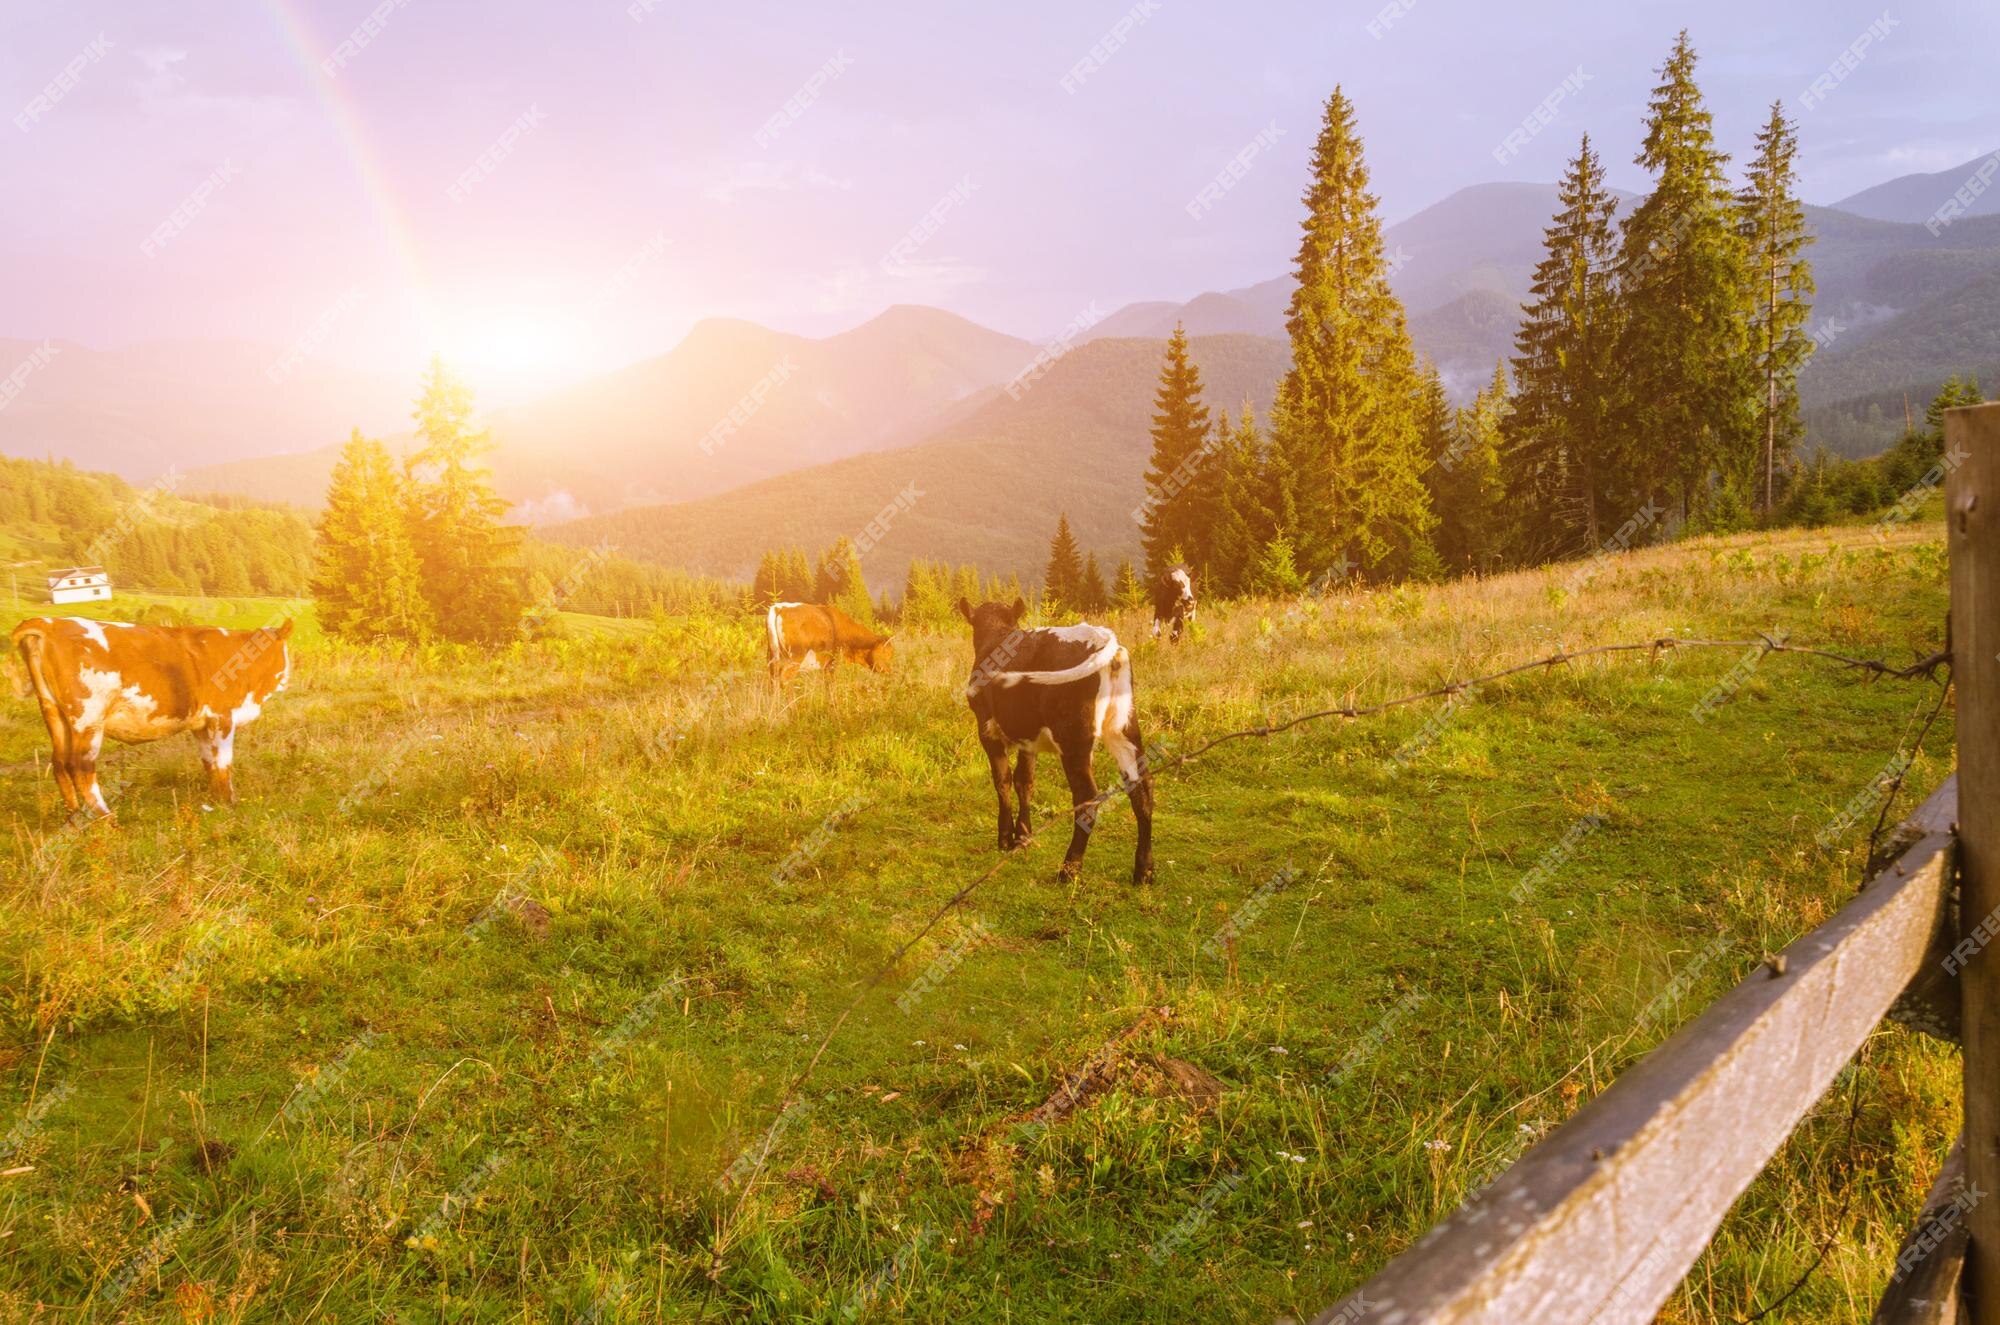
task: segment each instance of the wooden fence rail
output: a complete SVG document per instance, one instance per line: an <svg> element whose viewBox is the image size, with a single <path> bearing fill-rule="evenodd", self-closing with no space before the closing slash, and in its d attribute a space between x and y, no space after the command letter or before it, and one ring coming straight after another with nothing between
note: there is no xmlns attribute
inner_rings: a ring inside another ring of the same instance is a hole
<svg viewBox="0 0 2000 1325"><path fill-rule="evenodd" d="M1945 462L1953 670L1957 694L1958 768L1905 825L1912 843L1834 917L1760 966L1361 1288L1316 1318L1316 1325L1582 1324L1650 1321L1700 1255L1726 1214L1879 1023L1890 1012L1964 1039L1966 1128L1899 1255L1899 1269L1874 1318L1882 1325L1940 1322L2000 1325L2000 1202L1980 1199L2000 1189L2000 956L1982 946L2000 927L2000 402L1947 413ZM1952 952L1962 932L1980 945Z"/></svg>

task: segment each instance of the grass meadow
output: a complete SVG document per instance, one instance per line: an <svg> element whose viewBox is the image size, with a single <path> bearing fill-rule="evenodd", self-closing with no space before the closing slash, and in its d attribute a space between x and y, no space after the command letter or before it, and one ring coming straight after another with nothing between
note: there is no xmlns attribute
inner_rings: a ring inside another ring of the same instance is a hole
<svg viewBox="0 0 2000 1325"><path fill-rule="evenodd" d="M237 741L239 807L210 811L190 742L112 751L104 775L120 820L67 830L33 705L10 700L0 729L0 1320L21 1321L1269 1320L1307 1317L1362 1281L1731 983L1853 895L1872 813L1815 847L1900 750L1915 755L1905 809L1950 770L1951 711L1912 749L1935 686L1866 680L1818 661L1713 650L1577 662L1442 703L1229 744L1159 780L1158 882L1130 888L1131 814L1114 803L1074 885L1057 881L1067 802L1055 760L1043 761L1037 837L860 1002L790 1111L775 1115L786 1085L874 970L995 854L991 788L960 693L971 655L965 632L902 636L892 677L846 669L773 695L761 672L761 620L590 623L492 655L376 652L327 642L304 620L292 687ZM1142 724L1165 750L1332 702L1374 700L1594 642L1766 632L1901 661L1942 646L1946 597L1941 524L1717 538L1475 582L1207 608L1191 641L1167 648L1128 615ZM1770 1321L1865 1321L1957 1122L1957 1052L1887 1025L1741 1202L1662 1320L1731 1321L1779 1295L1829 1241L1824 1263ZM152 603L194 619L261 625L280 604ZM1068 1073L1103 1068L1080 1105L1036 1116Z"/></svg>

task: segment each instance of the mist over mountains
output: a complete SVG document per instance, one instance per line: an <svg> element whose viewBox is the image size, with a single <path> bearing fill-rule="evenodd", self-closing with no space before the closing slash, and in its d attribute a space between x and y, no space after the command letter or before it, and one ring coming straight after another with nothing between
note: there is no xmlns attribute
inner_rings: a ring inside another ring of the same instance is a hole
<svg viewBox="0 0 2000 1325"><path fill-rule="evenodd" d="M860 526L910 480L934 493L877 547L871 573L898 573L910 557L977 555L995 566L1030 567L1059 509L1067 509L1084 544L1118 556L1136 549L1136 531L1114 515L1136 504L1160 344L1178 321L1192 335L1212 407L1233 410L1247 397L1262 412L1284 364L1289 274L1248 286L1115 308L1066 342L1044 347L936 308L900 305L840 334L814 339L735 319L703 320L672 350L489 416L496 483L525 519L572 543L610 538L634 554L717 574L740 574L772 542L818 543ZM111 351L0 340L0 362L20 363L0 412L0 453L61 458L144 482L175 469L177 487L316 506L350 427L404 442L413 385L340 370L248 342L157 343ZM2000 383L2000 189L1968 188L1999 155L1951 170L1894 179L1807 214L1814 233L1816 355L1801 378L1808 442L1851 457L1885 448L1901 427L1905 395L1919 407L1954 372ZM1415 345L1465 397L1507 356L1556 197L1553 184L1498 183L1469 186L1384 231Z"/></svg>

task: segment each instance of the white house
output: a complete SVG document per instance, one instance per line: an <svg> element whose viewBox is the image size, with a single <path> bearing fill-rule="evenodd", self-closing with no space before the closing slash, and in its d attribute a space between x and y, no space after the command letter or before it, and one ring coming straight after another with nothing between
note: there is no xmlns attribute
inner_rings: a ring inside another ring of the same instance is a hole
<svg viewBox="0 0 2000 1325"><path fill-rule="evenodd" d="M107 600L113 596L108 573L100 566L74 568L50 574L48 578L50 601L57 605Z"/></svg>

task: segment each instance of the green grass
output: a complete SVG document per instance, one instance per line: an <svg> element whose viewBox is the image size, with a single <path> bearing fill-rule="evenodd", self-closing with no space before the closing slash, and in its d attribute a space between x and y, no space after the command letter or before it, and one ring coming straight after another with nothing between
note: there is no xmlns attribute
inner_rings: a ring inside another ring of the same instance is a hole
<svg viewBox="0 0 2000 1325"><path fill-rule="evenodd" d="M284 1321L820 1319L1261 1319L1310 1315L1379 1269L1532 1137L1567 1117L1758 960L1823 920L1853 895L1861 826L1831 855L1811 840L1895 753L1934 691L1771 657L1709 722L1689 714L1739 660L1732 650L1576 664L1483 691L1400 763L1436 706L1232 744L1160 781L1157 884L1130 889L1131 815L1114 804L1076 884L1059 883L1061 773L1044 760L1039 837L908 958L841 1029L742 1205L716 1183L770 1129L778 1098L864 980L993 854L992 796L962 700L966 639L900 636L896 675L809 676L777 699L760 678L758 621L583 628L484 658L440 649L400 658L302 636L294 687L238 740L238 809L204 812L194 751L179 741L110 756L119 824L67 832L27 703L0 722L0 1130L23 1128L0 1185L0 1318ZM1790 630L1796 639L1906 658L1942 642L1942 532L1928 524L1879 542L1864 528L1702 541L1629 555L1580 588L1568 568L1298 604L1206 608L1194 640L1170 650L1125 618L1148 736L1177 745L1353 695L1363 702L1596 641ZM1728 1320L1777 1294L1832 1239L1826 1263L1772 1321L1864 1321L1956 1122L1956 1054L1887 1027L1864 1056L1855 1145L1836 1089L1744 1198L1663 1319ZM1046 1128L1022 1126L1065 1077L1117 1039L1109 1087ZM1508 895L1585 814L1603 820L1522 904ZM1924 793L1950 768L1949 709L1910 774ZM1177 1060L1226 1088L1206 1109L1167 1084ZM1654 1000L1702 952L1719 953L1668 1007ZM1286 864L1297 880L1245 905ZM214 610L254 625L269 603ZM516 889L535 907L488 905Z"/></svg>

